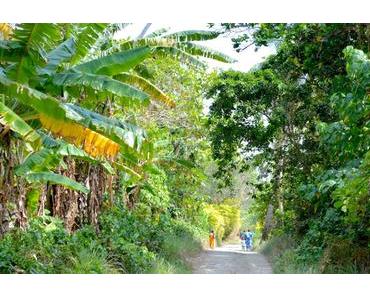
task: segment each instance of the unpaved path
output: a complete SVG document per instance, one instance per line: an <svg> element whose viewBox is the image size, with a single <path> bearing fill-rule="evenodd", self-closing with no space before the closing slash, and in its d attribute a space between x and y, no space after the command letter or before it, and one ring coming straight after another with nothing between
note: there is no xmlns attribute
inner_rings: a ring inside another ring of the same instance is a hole
<svg viewBox="0 0 370 297"><path fill-rule="evenodd" d="M256 252L246 252L241 250L241 246L238 244L228 244L221 247L218 247L213 250L206 250L202 252L196 257L191 260L191 264L193 268L193 273L204 274L261 274L272 273L272 268L264 256Z"/></svg>

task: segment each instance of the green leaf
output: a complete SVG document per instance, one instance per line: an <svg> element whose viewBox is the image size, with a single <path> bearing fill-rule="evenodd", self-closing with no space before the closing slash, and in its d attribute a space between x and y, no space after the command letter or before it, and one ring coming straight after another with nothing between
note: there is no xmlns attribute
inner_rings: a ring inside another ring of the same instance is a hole
<svg viewBox="0 0 370 297"><path fill-rule="evenodd" d="M37 66L42 66L46 61L46 53L57 45L60 41L62 37L61 31L59 25L55 24L39 23L34 24L28 23L23 23L15 26L16 28L13 33L13 40L18 42L22 46L23 54L8 74L10 78L21 83L26 83L35 74Z"/></svg>
<svg viewBox="0 0 370 297"><path fill-rule="evenodd" d="M174 101L170 98L163 92L149 81L145 79L142 77L129 73L123 73L116 76L115 77L117 80L131 84L136 86L141 89L148 94L155 100L157 100L171 107L174 107L175 105Z"/></svg>
<svg viewBox="0 0 370 297"><path fill-rule="evenodd" d="M236 62L236 60L222 53L200 45L189 42L184 44L179 47L184 51L191 55L200 56L218 61L226 63L232 63Z"/></svg>
<svg viewBox="0 0 370 297"><path fill-rule="evenodd" d="M162 38L166 38L175 39L179 42L190 41L202 41L209 40L217 38L220 34L220 32L213 31L199 30L186 30L188 31L183 31L169 34L160 36Z"/></svg>
<svg viewBox="0 0 370 297"><path fill-rule="evenodd" d="M87 73L75 72L71 72L67 73L60 73L53 75L53 83L59 86L87 86L93 89L98 91L107 92L125 99L129 102L133 102L138 101L143 103L147 103L149 96L145 93L130 85L111 78L107 76L103 75L99 75Z"/></svg>
<svg viewBox="0 0 370 297"><path fill-rule="evenodd" d="M75 52L76 48L75 47L75 42L74 38L69 38L54 49L49 53L48 53L46 57L47 61L47 65L41 69L39 70L39 74L50 74L56 71L57 67L63 62L68 60L72 57Z"/></svg>
<svg viewBox="0 0 370 297"><path fill-rule="evenodd" d="M91 163L98 163L102 165L107 171L108 173L112 174L114 173L114 169L112 168L108 162L97 159L92 157L83 150L79 148L72 144L66 143L63 141L59 140L60 144L60 147L56 150L56 154L60 155L61 156L65 156L80 159L87 161Z"/></svg>
<svg viewBox="0 0 370 297"><path fill-rule="evenodd" d="M71 64L76 64L84 58L89 52L93 47L103 32L107 28L108 24L102 24L96 23L94 24L81 24L73 25L76 29L77 33L74 35L75 41L75 46L76 50L71 60Z"/></svg>
<svg viewBox="0 0 370 297"><path fill-rule="evenodd" d="M150 47L144 46L116 53L111 54L104 57L98 58L74 67L75 70L82 72L90 73L107 75L112 76L129 70L134 67L141 62L148 56L151 51Z"/></svg>
<svg viewBox="0 0 370 297"><path fill-rule="evenodd" d="M25 176L26 180L31 183L40 183L42 184L48 182L52 184L58 184L66 187L70 189L80 191L86 194L89 193L89 189L77 182L69 178L59 174L57 174L50 172L39 172L37 173L30 173Z"/></svg>
<svg viewBox="0 0 370 297"><path fill-rule="evenodd" d="M37 111L51 116L57 119L64 119L66 115L66 112L58 101L58 100L43 93L27 86L8 79L4 76L0 74L0 85L4 85L4 93L11 98L16 98L24 104L32 107Z"/></svg>
<svg viewBox="0 0 370 297"><path fill-rule="evenodd" d="M57 155L54 150L49 149L45 148L41 150L33 153L26 158L21 164L17 166L15 170L15 174L19 176L23 176L30 172L39 172L47 170L51 170L55 168L59 165L61 161L61 157Z"/></svg>
<svg viewBox="0 0 370 297"><path fill-rule="evenodd" d="M17 41L21 43L27 53L32 55L32 52L36 52L44 57L46 52L54 47L62 38L61 29L58 24L44 23L23 23L18 25L17 24L13 34L12 39Z"/></svg>
<svg viewBox="0 0 370 297"><path fill-rule="evenodd" d="M0 123L6 126L9 126L11 130L16 132L25 140L29 142L34 145L34 148L38 147L41 143L41 139L37 132L31 127L20 117L0 101Z"/></svg>
<svg viewBox="0 0 370 297"><path fill-rule="evenodd" d="M179 60L198 67L204 67L207 65L195 57L181 49L174 47L162 46L158 46L154 48L153 53L161 57L171 56Z"/></svg>

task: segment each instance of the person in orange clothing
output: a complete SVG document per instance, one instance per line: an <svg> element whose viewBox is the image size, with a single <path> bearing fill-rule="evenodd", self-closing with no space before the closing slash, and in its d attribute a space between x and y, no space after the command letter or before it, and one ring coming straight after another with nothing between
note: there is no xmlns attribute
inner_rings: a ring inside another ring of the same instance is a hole
<svg viewBox="0 0 370 297"><path fill-rule="evenodd" d="M209 245L211 249L214 249L215 245L215 235L213 230L211 230L209 237Z"/></svg>

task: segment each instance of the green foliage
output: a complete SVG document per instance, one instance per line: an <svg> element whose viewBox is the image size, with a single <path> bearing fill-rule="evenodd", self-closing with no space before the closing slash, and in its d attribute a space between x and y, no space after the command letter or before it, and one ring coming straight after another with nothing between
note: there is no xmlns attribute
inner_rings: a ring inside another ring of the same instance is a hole
<svg viewBox="0 0 370 297"><path fill-rule="evenodd" d="M97 234L92 227L86 226L72 234L68 234L60 220L49 216L38 217L31 220L29 228L25 231L17 230L7 234L0 242L0 273L170 273L189 272L186 261L186 257L200 251L206 233L190 224L183 221L173 220L167 217L161 217L160 221L144 221L133 213L121 207L116 207L104 213L101 218L100 223L101 231Z"/></svg>
<svg viewBox="0 0 370 297"><path fill-rule="evenodd" d="M62 223L60 220L47 216L43 216L31 220L30 225L27 231L17 230L6 235L0 242L0 272L3 273L101 273L113 273L118 271L113 269L107 259L107 255L104 249L95 239L95 231L89 227L84 228L71 235L66 232Z"/></svg>
<svg viewBox="0 0 370 297"><path fill-rule="evenodd" d="M214 230L216 237L217 243L221 246L222 240L226 239L230 236L234 235L235 236L239 230L240 226L240 208L238 200L228 198L230 199L225 199L222 203L214 204L208 204L204 206L205 211L208 217L209 229Z"/></svg>
<svg viewBox="0 0 370 297"><path fill-rule="evenodd" d="M271 243L285 234L293 238L294 246L281 248L288 251L273 258L278 272L324 272L335 271L364 272L369 265L369 218L370 210L369 187L369 123L369 66L368 47L369 27L365 24L222 24L226 31L245 29L234 41L235 48L241 50L253 44L257 47L275 44L276 53L248 73L229 71L221 73L214 81L207 95L214 100L209 119L213 155L219 166L218 176L223 176L227 182L234 169L256 168L259 173L259 182L255 185L254 202L250 207L254 214L253 221L258 230L264 225L265 238L270 230ZM343 254L335 253L333 246L340 246ZM267 210L273 208L272 218L267 219ZM352 259L351 265L341 258Z"/></svg>
<svg viewBox="0 0 370 297"><path fill-rule="evenodd" d="M26 207L28 216L31 217L35 216L37 212L38 203L41 192L39 189L33 188L29 191L27 192L26 199Z"/></svg>
<svg viewBox="0 0 370 297"><path fill-rule="evenodd" d="M21 118L10 109L1 102L0 103L0 123L4 125L9 126L11 130L18 133L21 137L25 139L25 141L32 143L36 148L40 143L40 137L37 133L36 131L35 131Z"/></svg>
<svg viewBox="0 0 370 297"><path fill-rule="evenodd" d="M164 271L157 271L166 268L176 271L176 269L186 270L185 257L195 251L199 250L204 233L192 225L185 222L171 219L166 215L161 215L158 220L155 218L143 220L142 217L134 212L130 212L121 206L117 206L103 215L101 221L102 228L101 233L102 238L108 248L109 253L116 263L121 263L123 271L131 273L156 272L166 272Z"/></svg>
<svg viewBox="0 0 370 297"><path fill-rule="evenodd" d="M112 35L122 26L111 24L15 24L14 38L0 42L0 94L3 98L0 108L0 138L5 147L0 152L12 162L11 173L1 170L0 182L6 181L15 172L13 187L19 191L8 201L1 195L2 210L4 201L18 211L22 220L22 230L14 228L0 240L0 271L8 273L162 273L190 272L186 261L188 256L199 252L208 234L209 222L203 207L206 200L212 200L202 191L207 178L202 169L211 161L209 144L205 137L203 107L203 94L211 75L202 66L201 58L209 58L225 62L232 61L229 57L191 42L216 38L220 33L211 31L187 31L164 35L160 33L147 39L118 41ZM225 237L235 231L239 218L236 205L225 203L216 207L224 220ZM38 212L48 212L48 208L56 216L63 218L69 233L65 230L61 220L48 216L36 217ZM30 151L23 148L37 139L43 144ZM24 212L17 197L22 197L27 192ZM101 151L116 151L119 145L119 155L102 155ZM104 167L109 175L101 171L97 165ZM94 227L84 225L86 221L93 222ZM67 187L71 198L65 196ZM26 209L29 218L23 217ZM56 173L65 172L65 176Z"/></svg>

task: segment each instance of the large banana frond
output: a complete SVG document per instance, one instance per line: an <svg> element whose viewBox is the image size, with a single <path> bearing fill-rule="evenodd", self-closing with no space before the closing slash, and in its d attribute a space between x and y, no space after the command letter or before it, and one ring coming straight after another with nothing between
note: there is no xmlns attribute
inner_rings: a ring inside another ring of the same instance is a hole
<svg viewBox="0 0 370 297"><path fill-rule="evenodd" d="M108 25L109 24L101 24L95 23L97 24L83 24L73 25L76 31L74 35L75 39L76 50L71 60L71 64L74 65L81 61L89 52L95 44Z"/></svg>
<svg viewBox="0 0 370 297"><path fill-rule="evenodd" d="M114 159L119 150L119 146L116 141L123 145L131 144L132 146L137 145L140 138L135 135L130 131L126 131L120 127L109 125L107 118L99 115L77 107L72 108L73 105L63 105L54 98L46 95L36 90L9 80L0 75L0 82L5 88L6 93L12 98L16 98L23 103L32 107L40 113L41 121L45 128L57 135L65 138L77 145L82 145L85 151L93 156L104 156L110 159ZM126 128L130 126L122 124ZM107 137L99 134L106 134ZM96 120L100 116L100 121ZM92 127L92 130L86 127ZM105 122L101 121L104 118Z"/></svg>
<svg viewBox="0 0 370 297"><path fill-rule="evenodd" d="M200 67L202 65L200 61L192 56L200 56L208 58L227 63L235 62L235 60L224 54L202 46L189 42L192 41L202 41L214 39L219 36L220 33L215 31L197 30L188 30L190 31L185 31L167 34L165 35L157 34L138 40L124 40L120 45L120 49L130 49L141 46L149 46L154 48L154 52L169 55Z"/></svg>
<svg viewBox="0 0 370 297"><path fill-rule="evenodd" d="M144 46L116 53L111 54L104 57L98 58L74 67L75 70L82 72L90 73L107 75L112 76L129 70L134 67L141 62L148 56L151 51L151 47Z"/></svg>
<svg viewBox="0 0 370 297"><path fill-rule="evenodd" d="M138 40L124 40L121 44L121 49L128 49L141 46L179 46L182 42L197 41L202 41L214 39L219 36L220 33L215 31L195 30L190 30L188 31L184 31L163 35L161 32L162 31L154 32L146 37ZM167 31L164 29L163 34Z"/></svg>
<svg viewBox="0 0 370 297"><path fill-rule="evenodd" d="M57 155L54 150L48 148L44 148L40 150L31 154L19 165L15 169L16 175L20 176L24 176L28 173L33 172L39 172L52 170L56 168L60 164L61 160L61 156Z"/></svg>
<svg viewBox="0 0 370 297"><path fill-rule="evenodd" d="M207 65L201 61L190 54L181 49L175 47L171 47L159 46L154 48L153 53L159 56L171 56L179 60L192 65L199 67L204 67Z"/></svg>
<svg viewBox="0 0 370 297"><path fill-rule="evenodd" d="M162 102L167 105L171 107L175 107L175 105L174 101L170 98L163 92L149 81L145 79L142 77L129 73L123 73L116 76L115 77L117 80L134 85L141 89L148 94L154 99Z"/></svg>
<svg viewBox="0 0 370 297"><path fill-rule="evenodd" d="M83 150L79 148L72 144L66 143L61 143L59 148L57 149L56 154L63 156L70 157L87 161L91 163L98 163L103 166L104 169L110 174L114 174L114 170L110 164L108 162L94 158L89 155Z"/></svg>
<svg viewBox="0 0 370 297"><path fill-rule="evenodd" d="M232 63L236 62L236 60L222 53L200 45L189 42L187 43L181 44L181 49L188 53L192 55L199 56L200 56L211 59L226 63Z"/></svg>
<svg viewBox="0 0 370 297"><path fill-rule="evenodd" d="M103 134L110 139L117 143L121 146L120 150L122 154L122 158L130 164L136 164L138 161L138 155L141 149L142 144L146 137L146 134L144 130L136 126L111 118L106 117L94 112L72 104L64 104L65 108L77 113L82 119L80 123L101 134Z"/></svg>
<svg viewBox="0 0 370 297"><path fill-rule="evenodd" d="M41 139L37 132L31 127L20 117L0 101L0 123L7 127L7 126L13 131L17 132L23 139L32 144L35 148L39 146L41 142Z"/></svg>
<svg viewBox="0 0 370 297"><path fill-rule="evenodd" d="M135 150L139 150L141 146L143 141L146 137L146 134L144 130L140 128L130 124L122 122L116 119L106 117L97 113L83 108L79 106L72 104L69 103L65 104L65 109L69 109L73 112L77 113L82 119L80 123L89 128L97 132L105 135L109 138L118 143L124 146L127 146Z"/></svg>
<svg viewBox="0 0 370 297"><path fill-rule="evenodd" d="M113 174L114 172L113 168L109 164L108 162L99 160L94 158L87 154L84 150L80 149L72 144L70 144L58 139L53 139L53 145L50 147L47 146L48 144L42 149L29 155L22 163L16 167L15 172L18 176L23 176L31 172L38 172L49 171L53 170L58 167L62 163L63 165L63 158L64 156L76 159L84 160L90 163L99 163L106 169L108 173ZM50 136L42 135L46 138L51 138Z"/></svg>
<svg viewBox="0 0 370 297"><path fill-rule="evenodd" d="M166 39L173 39L177 41L177 42L198 41L202 41L209 40L217 38L220 34L221 33L216 31L198 30L189 30L185 31L182 31L160 36L161 38Z"/></svg>
<svg viewBox="0 0 370 297"><path fill-rule="evenodd" d="M33 183L37 183L44 184L48 182L51 184L58 184L66 187L70 189L80 191L86 194L89 193L89 189L86 188L86 187L79 183L69 178L62 175L50 172L39 172L35 173L28 173L25 177L28 182Z"/></svg>
<svg viewBox="0 0 370 297"><path fill-rule="evenodd" d="M55 135L63 138L73 143L77 146L82 146L85 151L89 154L94 157L99 157L103 156L113 161L119 151L119 145L115 142L106 137L87 128L79 124L64 120L59 121L49 117L43 114L40 115L40 120L43 126L44 127Z"/></svg>
<svg viewBox="0 0 370 297"><path fill-rule="evenodd" d="M12 63L19 62L21 58L24 53L22 45L17 41L11 40L1 40L0 38L0 63Z"/></svg>
<svg viewBox="0 0 370 297"><path fill-rule="evenodd" d="M161 28L146 35L146 38L152 38L159 37L168 32L170 28Z"/></svg>
<svg viewBox="0 0 370 297"><path fill-rule="evenodd" d="M49 74L49 75L56 71L57 67L63 62L68 60L72 57L76 50L74 37L68 39L59 45L57 47L47 54L46 58L47 62L46 66L39 70L39 74Z"/></svg>
<svg viewBox="0 0 370 297"><path fill-rule="evenodd" d="M64 119L66 116L66 112L63 108L58 100L43 93L24 85L11 80L0 74L0 86L2 86L3 92L6 95L10 98L15 98L24 104L30 106L40 113L52 115L55 119Z"/></svg>
<svg viewBox="0 0 370 297"><path fill-rule="evenodd" d="M61 41L62 37L62 33L60 29L59 25L55 24L45 23L34 23L36 24L28 23L21 23L23 24L17 25L13 33L13 40L16 40L20 42L24 45L25 51L29 53L36 52L40 54L44 57L47 52L52 49Z"/></svg>
<svg viewBox="0 0 370 297"><path fill-rule="evenodd" d="M129 103L133 103L137 102L144 103L148 103L149 96L145 93L130 85L114 79L104 75L99 75L87 73L77 72L69 72L67 73L58 73L53 76L53 83L59 86L86 86L90 87L95 90L103 92L107 92L120 97L124 99Z"/></svg>
<svg viewBox="0 0 370 297"><path fill-rule="evenodd" d="M23 50L23 54L18 62L8 74L12 79L23 83L28 81L35 73L36 67L41 66L46 63L46 53L57 45L62 38L60 27L55 24L37 23L39 24L23 23L16 26L12 36L12 40L18 41Z"/></svg>
<svg viewBox="0 0 370 297"><path fill-rule="evenodd" d="M78 146L82 145L85 151L94 156L104 156L110 159L114 159L120 149L118 144L121 144L121 150L130 161L137 162L136 151L140 146L145 134L141 129L135 128L131 125L112 119L107 118L98 114L76 106L71 104L62 104L52 97L50 97L36 90L9 80L0 75L0 82L5 88L6 93L12 98L16 98L24 104L32 107L41 114L44 127L50 130L55 134L71 141Z"/></svg>

